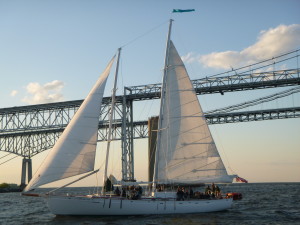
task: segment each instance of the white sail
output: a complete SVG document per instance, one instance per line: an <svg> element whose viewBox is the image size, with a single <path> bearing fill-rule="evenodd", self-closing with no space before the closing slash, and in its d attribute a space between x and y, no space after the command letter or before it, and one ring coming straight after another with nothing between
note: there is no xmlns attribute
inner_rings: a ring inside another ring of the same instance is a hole
<svg viewBox="0 0 300 225"><path fill-rule="evenodd" d="M94 170L95 156L97 140L99 118L103 95L107 79L115 57L113 57L84 101L54 146L49 153L45 160L31 180L24 191L28 191L32 189L48 183L84 173Z"/></svg>
<svg viewBox="0 0 300 225"><path fill-rule="evenodd" d="M168 57L165 79L165 99L162 99L163 103L161 110L162 110L160 121L159 136L160 140L158 143L156 154L156 182L161 183L188 183L186 184L209 182L232 182L232 177L228 175L223 163L218 152L204 116L194 89L183 63L172 42L170 40L170 45L167 57Z"/></svg>

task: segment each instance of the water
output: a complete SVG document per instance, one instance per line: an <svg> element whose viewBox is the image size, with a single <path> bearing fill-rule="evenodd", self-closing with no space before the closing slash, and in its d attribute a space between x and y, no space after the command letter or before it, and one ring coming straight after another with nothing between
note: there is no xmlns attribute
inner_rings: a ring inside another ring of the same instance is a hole
<svg viewBox="0 0 300 225"><path fill-rule="evenodd" d="M46 203L43 198L29 197L20 196L20 193L4 193L0 194L0 225L16 225L21 224L28 225L39 224L37 225L48 224L59 225L74 224L93 225L95 224L100 225L111 224L109 225L126 224L143 224L147 225L164 224L184 225L195 224L199 225L210 224L220 224L224 225L231 224L296 224L300 224L300 183L261 183L257 184L232 184L222 187L222 192L241 192L243 195L243 199L239 201L234 201L233 207L227 211L210 213L177 215L163 215L141 216L99 216L95 217L89 216L54 216L48 209ZM67 189L73 192L80 192L79 188Z"/></svg>

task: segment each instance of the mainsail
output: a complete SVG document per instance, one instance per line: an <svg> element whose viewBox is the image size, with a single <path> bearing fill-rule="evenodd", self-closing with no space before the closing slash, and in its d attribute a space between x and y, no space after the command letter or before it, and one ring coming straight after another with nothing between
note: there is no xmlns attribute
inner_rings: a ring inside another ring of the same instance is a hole
<svg viewBox="0 0 300 225"><path fill-rule="evenodd" d="M232 176L229 176L221 159L205 119L195 91L182 61L171 40L167 53L168 61L166 68L164 97L161 109L160 124L158 135L159 140L156 152L156 173L155 181L158 183L182 183L191 184L209 182L232 182Z"/></svg>
<svg viewBox="0 0 300 225"><path fill-rule="evenodd" d="M99 118L103 95L107 79L115 57L113 57L82 104L58 140L55 145L29 183L24 191L28 191L32 189L48 183L84 173L94 170L95 156L97 140Z"/></svg>

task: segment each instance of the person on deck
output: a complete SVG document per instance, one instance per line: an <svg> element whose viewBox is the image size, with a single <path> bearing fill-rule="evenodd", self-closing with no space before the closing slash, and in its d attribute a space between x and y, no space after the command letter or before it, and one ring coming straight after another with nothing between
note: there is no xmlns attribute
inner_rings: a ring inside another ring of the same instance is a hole
<svg viewBox="0 0 300 225"><path fill-rule="evenodd" d="M211 189L209 185L208 185L205 190L205 195L210 195L211 193Z"/></svg>
<svg viewBox="0 0 300 225"><path fill-rule="evenodd" d="M189 197L192 198L194 197L194 193L192 188L190 188L189 193Z"/></svg>
<svg viewBox="0 0 300 225"><path fill-rule="evenodd" d="M138 193L141 197L142 196L143 190L144 189L140 186L138 186Z"/></svg>
<svg viewBox="0 0 300 225"><path fill-rule="evenodd" d="M120 192L121 193L118 187L117 187L114 192L116 192L114 193L118 196L120 196Z"/></svg>
<svg viewBox="0 0 300 225"><path fill-rule="evenodd" d="M212 194L215 194L216 188L215 184L213 182L212 184Z"/></svg>
<svg viewBox="0 0 300 225"><path fill-rule="evenodd" d="M126 191L125 187L122 187L122 191L121 195L122 197L126 197L127 193L126 195Z"/></svg>
<svg viewBox="0 0 300 225"><path fill-rule="evenodd" d="M176 196L177 198L176 199L177 201L184 200L184 193L180 187L178 187Z"/></svg>
<svg viewBox="0 0 300 225"><path fill-rule="evenodd" d="M187 189L186 190L185 192L183 188L184 196L185 200L186 199L189 197L189 193Z"/></svg>
<svg viewBox="0 0 300 225"><path fill-rule="evenodd" d="M217 198L222 198L220 189L217 185L216 187L215 194Z"/></svg>

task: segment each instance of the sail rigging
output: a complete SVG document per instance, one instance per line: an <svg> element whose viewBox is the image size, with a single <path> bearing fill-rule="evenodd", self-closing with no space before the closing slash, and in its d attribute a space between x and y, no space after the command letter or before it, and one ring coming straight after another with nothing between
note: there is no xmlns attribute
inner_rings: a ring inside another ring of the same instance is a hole
<svg viewBox="0 0 300 225"><path fill-rule="evenodd" d="M95 156L97 142L99 118L103 95L107 79L115 58L115 55L109 63L76 113L60 137L55 145L51 150L46 158L25 189L24 192L31 190L42 185L73 176L89 172L94 170Z"/></svg>

